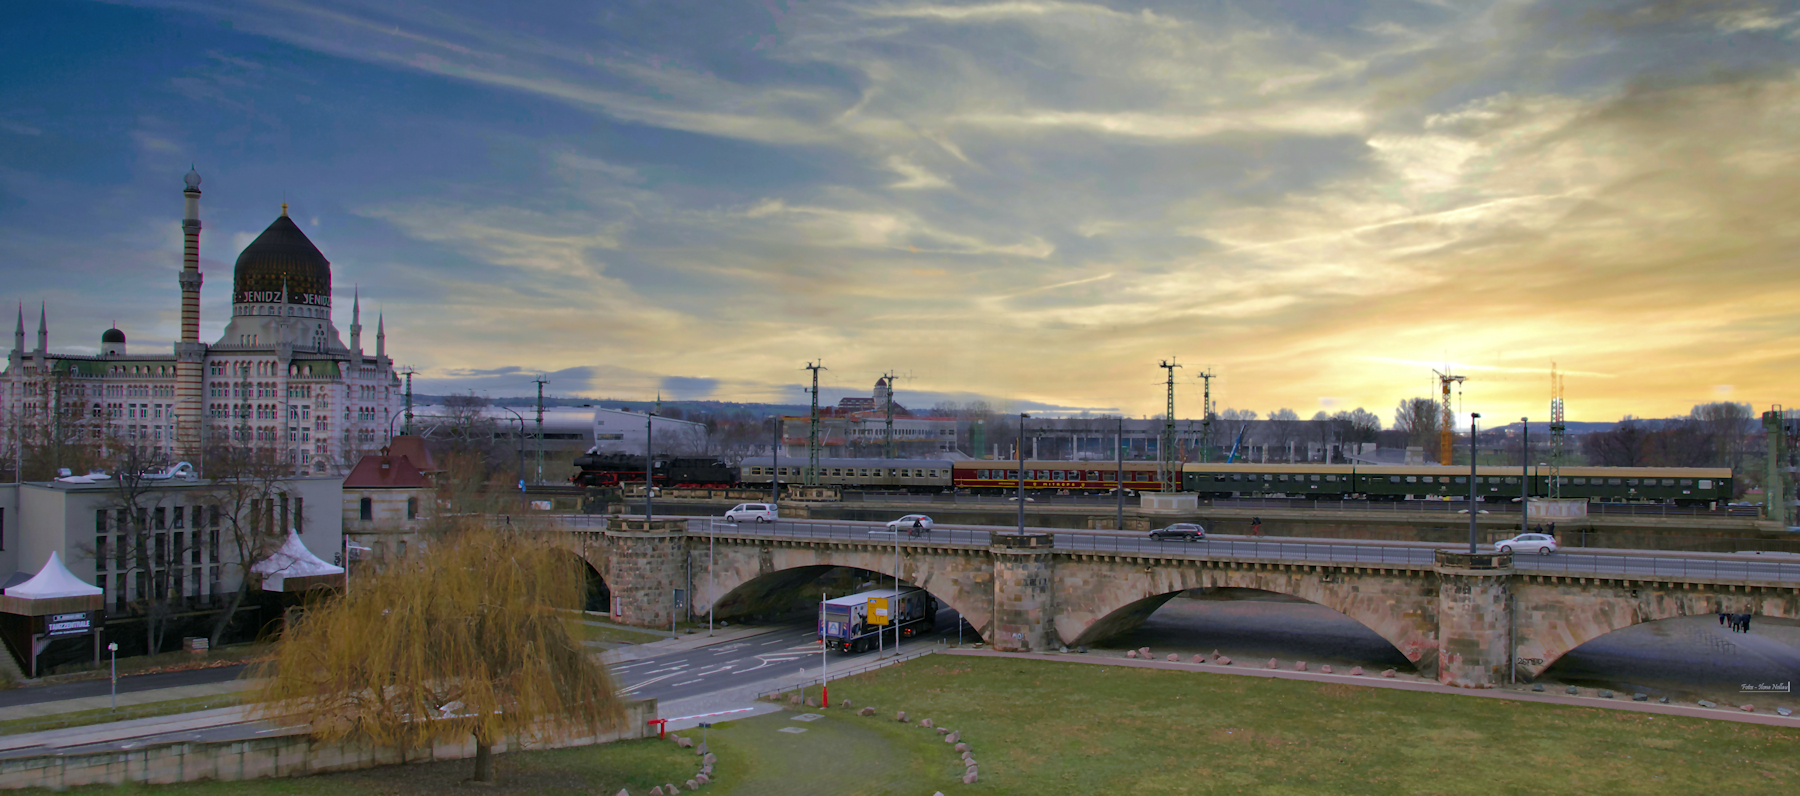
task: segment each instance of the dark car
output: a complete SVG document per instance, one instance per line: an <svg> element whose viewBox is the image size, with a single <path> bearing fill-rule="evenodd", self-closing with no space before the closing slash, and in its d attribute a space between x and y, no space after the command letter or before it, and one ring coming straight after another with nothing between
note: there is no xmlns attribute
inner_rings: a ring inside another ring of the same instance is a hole
<svg viewBox="0 0 1800 796"><path fill-rule="evenodd" d="M1199 541L1205 539L1205 531L1202 526L1192 523L1176 523L1163 528L1151 531L1148 536L1153 540L1161 541L1166 540Z"/></svg>

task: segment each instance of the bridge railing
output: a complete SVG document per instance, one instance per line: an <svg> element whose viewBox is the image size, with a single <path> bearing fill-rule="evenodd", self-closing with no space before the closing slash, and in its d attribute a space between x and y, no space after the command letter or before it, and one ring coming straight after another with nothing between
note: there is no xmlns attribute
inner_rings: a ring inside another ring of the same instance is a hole
<svg viewBox="0 0 1800 796"><path fill-rule="evenodd" d="M1379 545L1356 545L1257 539L1229 539L1211 538L1193 541L1156 540L1141 534L1120 534L1101 535L1090 533L1056 534L1054 548L1072 552L1109 552L1162 557L1246 561L1290 562L1295 561L1340 564L1386 565L1413 568L1431 568L1434 564L1433 549L1421 547L1394 547Z"/></svg>
<svg viewBox="0 0 1800 796"><path fill-rule="evenodd" d="M1800 582L1800 556L1781 555L1777 557L1746 559L1692 558L1638 555L1601 555L1572 553L1566 548L1561 552L1545 556L1520 555L1515 558L1515 569L1536 574L1619 576L1645 580L1674 579L1714 582Z"/></svg>
<svg viewBox="0 0 1800 796"><path fill-rule="evenodd" d="M693 523L689 533L725 535L739 537L762 538L838 540L892 545L897 537L902 546L920 545L986 547L991 543L991 532L983 530L939 528L917 537L909 536L907 530L893 531L880 524L812 521L782 521L778 523L732 522L710 517L703 523Z"/></svg>
<svg viewBox="0 0 1800 796"><path fill-rule="evenodd" d="M1201 497L1198 505L1206 508L1364 511L1374 513L1457 513L1467 509L1467 499L1439 500L1374 501L1364 499L1329 499L1306 497ZM1677 506L1665 503L1615 503L1589 502L1589 514L1670 517L1760 517L1761 506ZM882 502L886 501L975 506L1010 505L1013 499L1009 496L938 493L912 494L901 492L845 491L841 497L843 502ZM1031 493L1029 500L1037 505L1098 507L1116 505L1117 497L1110 495L1056 495L1039 492ZM1518 504L1509 499L1496 502L1483 502L1482 509L1494 513L1519 513ZM1137 508L1139 498L1127 496L1126 507Z"/></svg>

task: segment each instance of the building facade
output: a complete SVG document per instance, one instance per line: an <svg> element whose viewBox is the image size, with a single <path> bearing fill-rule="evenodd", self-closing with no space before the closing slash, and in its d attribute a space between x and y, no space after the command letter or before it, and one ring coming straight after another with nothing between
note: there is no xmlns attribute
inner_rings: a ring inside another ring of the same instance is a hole
<svg viewBox="0 0 1800 796"><path fill-rule="evenodd" d="M333 292L330 263L287 214L287 208L238 256L233 273L232 316L219 340L208 345L199 341L200 176L192 171L185 177L184 260L176 279L181 293L181 336L169 352L129 353L125 334L115 327L102 332L97 357L49 351L47 308L40 308L35 346L27 349L22 306L5 373L0 375L0 399L9 415L0 432L17 462L21 450L41 445L136 449L147 464L190 461L204 470L202 453L211 446L254 448L284 461L295 475L339 474L385 442L401 401L400 380L386 351L384 322L378 318L373 355L363 352L359 297L353 298L348 346L332 321Z"/></svg>

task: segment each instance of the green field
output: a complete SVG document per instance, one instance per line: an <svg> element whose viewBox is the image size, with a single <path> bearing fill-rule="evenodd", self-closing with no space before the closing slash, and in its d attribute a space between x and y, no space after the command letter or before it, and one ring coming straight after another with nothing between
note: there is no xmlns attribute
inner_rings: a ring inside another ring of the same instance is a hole
<svg viewBox="0 0 1800 796"><path fill-rule="evenodd" d="M1736 794L1789 793L1800 780L1800 730L1608 710L1263 678L1039 661L937 655L832 683L832 698L880 708L874 718L833 707L822 720L798 722L792 710L723 724L709 732L721 780L704 792L742 796L766 794L1089 794L1093 793L1346 794ZM505 782L482 793L615 794L622 786L641 796L656 782L682 782L696 770L695 757L671 743L647 741L581 749L505 755L496 762ZM423 794L458 790L470 764L456 762L295 779L92 792L230 794ZM892 721L895 709L962 731L981 763L982 782L964 787L956 754L931 731Z"/></svg>

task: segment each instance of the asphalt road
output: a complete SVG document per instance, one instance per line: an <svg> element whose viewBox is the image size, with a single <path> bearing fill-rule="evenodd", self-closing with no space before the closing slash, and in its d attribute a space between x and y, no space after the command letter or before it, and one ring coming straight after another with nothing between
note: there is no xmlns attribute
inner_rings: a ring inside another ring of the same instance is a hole
<svg viewBox="0 0 1800 796"><path fill-rule="evenodd" d="M246 668L246 663L228 666L173 672L124 676L118 680L118 694L236 680ZM0 691L0 708L87 697L105 696L111 693L110 679L94 680Z"/></svg>
<svg viewBox="0 0 1800 796"><path fill-rule="evenodd" d="M1118 552L1217 560L1256 560L1359 564L1386 564L1427 567L1433 566L1435 548L1412 544L1356 543L1278 539L1254 539L1216 534L1203 541L1159 541L1150 539L1147 533L1028 528L1053 534L1055 549ZM1579 552L1559 552L1544 556L1525 554L1515 555L1514 567L1522 572L1621 575L1650 579L1677 578L1727 582L1800 582L1800 557L1776 558L1742 555L1683 556L1678 553L1651 555L1635 552L1600 552L1584 549ZM894 542L897 536L879 523L827 522L784 520L768 523L717 524L718 532L738 535ZM940 544L987 546L994 532L1008 529L939 526L921 538L910 538L904 530L898 534L899 545Z"/></svg>

